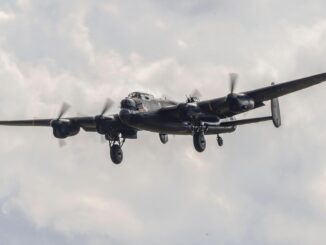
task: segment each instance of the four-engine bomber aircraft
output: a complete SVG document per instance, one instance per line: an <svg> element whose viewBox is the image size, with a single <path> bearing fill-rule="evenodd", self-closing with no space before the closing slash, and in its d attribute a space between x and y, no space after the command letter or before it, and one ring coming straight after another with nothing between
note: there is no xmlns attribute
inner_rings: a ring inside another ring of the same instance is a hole
<svg viewBox="0 0 326 245"><path fill-rule="evenodd" d="M95 132L104 135L110 146L110 155L113 163L120 164L123 159L122 147L126 139L137 139L137 133L142 130L158 133L161 141L165 145L168 141L168 135L192 135L195 149L199 152L203 152L206 147L205 135L217 135L217 142L219 146L223 146L223 140L220 135L224 133L230 133L235 131L237 126L241 125L266 121L272 121L277 128L281 126L281 118L278 97L318 84L326 80L326 73L321 74L292 81L266 87L241 93L235 93L234 91L237 80L237 74L230 74L230 88L231 92L225 97L202 101L195 96L190 96L185 103L179 103L166 99L155 99L151 94L136 92L132 93L126 98L121 101L121 109L119 113L112 116L105 116L106 112L110 109L113 104L111 100L107 101L100 115L93 117L79 117L63 118L69 107L70 106L64 104L57 118L52 119L9 121L0 121L0 125L15 126L41 126L52 127L54 137L61 139L77 135L81 128L88 132ZM271 116L246 119L240 120L236 120L233 116L264 106L264 101L271 101Z"/></svg>

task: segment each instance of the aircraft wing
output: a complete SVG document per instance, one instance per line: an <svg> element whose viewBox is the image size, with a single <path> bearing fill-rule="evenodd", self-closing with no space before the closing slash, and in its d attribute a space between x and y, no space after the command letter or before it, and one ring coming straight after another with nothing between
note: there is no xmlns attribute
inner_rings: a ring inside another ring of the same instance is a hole
<svg viewBox="0 0 326 245"><path fill-rule="evenodd" d="M42 119L38 120L34 119L36 120L25 120L7 121L0 121L0 125L9 126L45 126L50 126L50 122L54 119Z"/></svg>
<svg viewBox="0 0 326 245"><path fill-rule="evenodd" d="M25 120L5 121L0 121L0 125L7 126L17 126L46 127L51 127L51 122L57 119L34 119L32 120ZM65 118L61 120L68 120L77 124L86 131L92 131L96 129L95 121L94 117L74 117L70 118Z"/></svg>
<svg viewBox="0 0 326 245"><path fill-rule="evenodd" d="M242 93L247 95L255 100L255 102L261 102L266 101L286 95L306 88L316 85L325 81L326 81L326 73L316 75L296 80L278 84L259 89L254 90Z"/></svg>
<svg viewBox="0 0 326 245"><path fill-rule="evenodd" d="M263 102L277 98L303 89L313 86L326 81L326 73L316 75L312 76L287 82L269 86L251 91L243 92L240 94L246 95L251 98L255 101L255 109L259 107L264 106ZM214 114L221 118L231 117L241 113L232 112L229 107L227 101L227 97L223 97L219 98L205 101L200 101L198 104L202 111L208 114Z"/></svg>

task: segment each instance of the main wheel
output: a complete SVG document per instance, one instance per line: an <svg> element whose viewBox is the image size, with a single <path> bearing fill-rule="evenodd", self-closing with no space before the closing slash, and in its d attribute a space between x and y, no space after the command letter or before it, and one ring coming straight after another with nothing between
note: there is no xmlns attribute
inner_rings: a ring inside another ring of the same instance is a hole
<svg viewBox="0 0 326 245"><path fill-rule="evenodd" d="M224 143L223 140L223 138L219 136L217 138L217 142L220 147L222 147Z"/></svg>
<svg viewBox="0 0 326 245"><path fill-rule="evenodd" d="M122 162L123 158L123 152L120 146L115 144L114 146L113 144L110 150L110 153L111 159L114 164L120 164Z"/></svg>
<svg viewBox="0 0 326 245"><path fill-rule="evenodd" d="M193 141L195 149L199 152L204 152L206 148L206 142L204 133L200 132L196 132L193 137Z"/></svg>
<svg viewBox="0 0 326 245"><path fill-rule="evenodd" d="M162 144L166 144L168 141L168 135L166 134L159 134L160 140L162 143Z"/></svg>

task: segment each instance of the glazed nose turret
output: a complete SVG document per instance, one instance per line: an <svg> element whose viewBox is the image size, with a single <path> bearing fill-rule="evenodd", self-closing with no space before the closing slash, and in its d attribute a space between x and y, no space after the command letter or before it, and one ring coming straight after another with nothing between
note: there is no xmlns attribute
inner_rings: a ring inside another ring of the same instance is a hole
<svg viewBox="0 0 326 245"><path fill-rule="evenodd" d="M127 98L121 101L121 109L133 110L137 110L136 102L133 99Z"/></svg>

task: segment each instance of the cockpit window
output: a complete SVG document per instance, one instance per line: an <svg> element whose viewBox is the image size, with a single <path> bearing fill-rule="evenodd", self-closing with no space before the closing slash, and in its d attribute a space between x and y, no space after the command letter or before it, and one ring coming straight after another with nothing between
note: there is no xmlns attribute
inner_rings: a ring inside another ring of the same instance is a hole
<svg viewBox="0 0 326 245"><path fill-rule="evenodd" d="M144 94L142 94L141 98L144 100L150 100L150 97L148 95Z"/></svg>
<svg viewBox="0 0 326 245"><path fill-rule="evenodd" d="M154 98L154 96L150 94L143 93L142 95L145 100L153 100Z"/></svg>
<svg viewBox="0 0 326 245"><path fill-rule="evenodd" d="M136 92L134 92L128 95L130 96L127 97L131 98L135 98L140 99L140 94Z"/></svg>
<svg viewBox="0 0 326 245"><path fill-rule="evenodd" d="M154 99L154 96L150 94L135 92L132 93L128 95L130 96L127 97L131 98L135 98L145 100L150 100Z"/></svg>

